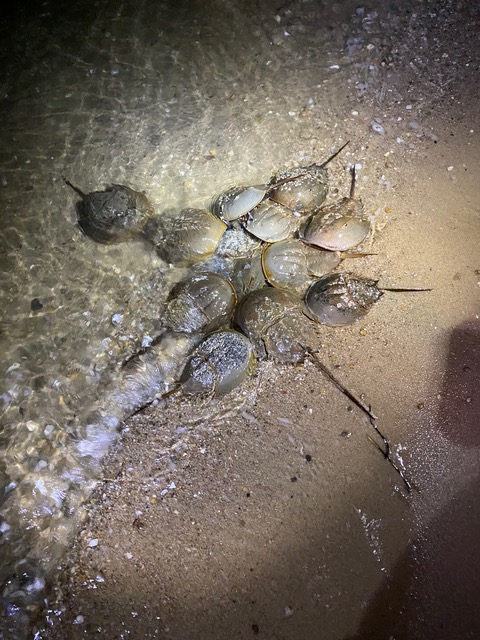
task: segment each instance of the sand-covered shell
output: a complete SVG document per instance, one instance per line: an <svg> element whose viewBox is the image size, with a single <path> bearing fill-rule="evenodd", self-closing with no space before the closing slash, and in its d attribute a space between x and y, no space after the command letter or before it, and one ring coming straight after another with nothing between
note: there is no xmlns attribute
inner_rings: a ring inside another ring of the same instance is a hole
<svg viewBox="0 0 480 640"><path fill-rule="evenodd" d="M219 243L215 252L216 255L232 258L246 258L254 254L256 250L260 247L262 243L260 239L254 237L245 231L240 221L235 221L230 223L228 227L225 231Z"/></svg>
<svg viewBox="0 0 480 640"><path fill-rule="evenodd" d="M227 393L243 382L254 370L255 360L253 352L253 346L246 336L236 331L229 330L215 332L206 337L194 350L187 363L180 379L183 392L190 394L197 394L212 393L219 395Z"/></svg>
<svg viewBox="0 0 480 640"><path fill-rule="evenodd" d="M104 191L99 191L85 194L71 183L66 181L69 186L83 198L77 204L78 223L84 233L97 242L105 244L111 244L123 242L129 239L138 237L147 222L154 213L153 207L145 195L123 185L114 184Z"/></svg>
<svg viewBox="0 0 480 640"><path fill-rule="evenodd" d="M377 286L377 281L371 279L358 277L348 273L334 273L326 275L312 283L304 297L307 315L318 323L334 326L347 325L366 315L374 303L379 300L383 293Z"/></svg>
<svg viewBox="0 0 480 640"><path fill-rule="evenodd" d="M320 165L315 164L305 167L301 167L284 170L273 176L271 180L272 190L269 194L269 198L285 206L299 215L310 215L324 203L328 192L328 176L326 167L346 146L348 141L336 152Z"/></svg>
<svg viewBox="0 0 480 640"><path fill-rule="evenodd" d="M201 331L207 333L215 330L228 323L236 303L236 297L233 287L229 281L215 273L200 273L189 276L175 285L169 294L163 319L163 324L170 329L177 332L185 332L189 333Z"/></svg>
<svg viewBox="0 0 480 640"><path fill-rule="evenodd" d="M305 356L306 348L311 342L311 324L302 312L299 298L292 294L272 287L264 287L245 296L237 306L234 317L234 324L244 332L253 343L256 355L260 358L268 357L280 362L302 362Z"/></svg>
<svg viewBox="0 0 480 640"><path fill-rule="evenodd" d="M284 206L300 215L306 215L311 213L322 205L328 193L328 178L326 169L317 165L312 165L309 167L303 167L285 170L273 176L272 182L278 182L283 179L288 178L293 178L290 181L274 189L269 196L272 200Z"/></svg>
<svg viewBox="0 0 480 640"><path fill-rule="evenodd" d="M307 245L299 239L291 239L269 245L264 248L262 255L262 264L265 277L272 286L283 289L293 291L303 296L313 279L322 276L336 268L341 262L340 252L328 251Z"/></svg>
<svg viewBox="0 0 480 640"><path fill-rule="evenodd" d="M206 210L189 208L183 210L178 213L160 216L151 219L144 228L143 237L154 245L158 253L166 262L179 265L184 264L191 264L205 259L215 251L226 229L226 224L221 220Z"/></svg>
<svg viewBox="0 0 480 640"><path fill-rule="evenodd" d="M270 200L263 202L251 212L245 224L247 231L257 238L269 242L278 242L294 236L297 232L301 223L301 218L295 215L290 209Z"/></svg>

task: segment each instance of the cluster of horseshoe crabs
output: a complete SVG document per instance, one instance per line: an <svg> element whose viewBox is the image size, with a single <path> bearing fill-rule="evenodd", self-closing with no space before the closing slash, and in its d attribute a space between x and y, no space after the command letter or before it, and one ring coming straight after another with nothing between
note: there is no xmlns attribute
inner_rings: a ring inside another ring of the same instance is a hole
<svg viewBox="0 0 480 640"><path fill-rule="evenodd" d="M174 215L156 214L145 195L122 185L113 185L104 191L85 194L66 181L82 197L77 206L79 226L95 241L110 244L138 237L146 241L170 264L189 266L189 275L174 286L168 297L162 319L163 331L149 348L127 362L113 401L130 414L151 402L154 398L180 388L187 394L224 394L240 384L253 370L257 359L269 358L284 363L301 363L312 350L315 323L336 326L349 324L362 317L383 294L376 281L335 270L343 260L364 255L373 235L373 225L360 199L355 198L355 166L351 170L351 186L349 196L327 205L328 180L327 165L344 149L344 145L323 163L286 170L274 175L267 184L230 188L213 200L210 210L185 209ZM375 416L320 365L321 370L368 415L374 427Z"/></svg>

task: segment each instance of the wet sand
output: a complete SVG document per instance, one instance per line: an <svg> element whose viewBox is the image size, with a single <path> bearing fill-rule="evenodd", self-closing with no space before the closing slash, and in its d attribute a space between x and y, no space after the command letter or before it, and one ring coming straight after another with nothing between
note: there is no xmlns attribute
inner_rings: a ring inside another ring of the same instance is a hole
<svg viewBox="0 0 480 640"><path fill-rule="evenodd" d="M371 8L328 6L326 24L312 24L302 2L289 8L264 10L279 27L272 42L298 38L299 46L286 78L294 84L290 98L286 81L284 110L274 122L259 119L232 138L204 122L205 139L190 150L191 176L185 182L185 198L204 198L205 163L223 178L238 165L241 178L259 179L253 164L257 135L259 164L273 172L267 140L283 124L306 139L292 144L291 165L312 160L350 138L344 157L331 169L332 197L345 195L349 164L360 163L358 192L370 212L379 211L373 255L347 265L353 272L378 279L384 287L431 287L432 292L386 293L365 318L346 328L319 328L315 345L320 359L350 391L363 398L379 418L378 425L391 444L393 457L413 487L411 493L372 441L380 442L363 414L308 361L301 368L260 363L255 376L222 400L172 397L126 421L121 439L106 460L103 476L88 504L82 528L60 571L59 585L49 593L50 615L44 638L162 638L174 640L236 638L351 640L391 638L431 639L476 638L480 635L478 561L480 429L478 387L480 380L480 235L478 169L480 162L478 91L479 41L473 37L475 10L461 3L453 13L447 4L414 3L401 9ZM328 72L310 105L312 69L312 48L316 46ZM281 163L289 156L286 139L271 144L281 150ZM363 73L371 88L359 90ZM303 53L311 67L301 68ZM210 193L220 186L211 178Z"/></svg>
<svg viewBox="0 0 480 640"><path fill-rule="evenodd" d="M354 271L379 276L385 285L429 285L433 292L386 294L367 317L348 328L321 330L319 356L347 388L370 403L400 465L413 487L411 494L369 438L376 437L364 416L308 362L301 368L260 365L256 378L223 399L192 403L178 398L130 419L120 444L106 462L105 476L90 506L90 517L78 539L72 561L60 637L211 638L420 638L475 638L480 629L476 611L478 588L476 537L480 515L476 494L480 443L478 398L480 333L478 272L480 225L474 203L480 146L469 142L468 124L454 123L448 149L437 144L407 168L391 196L392 222L376 237L376 254Z"/></svg>

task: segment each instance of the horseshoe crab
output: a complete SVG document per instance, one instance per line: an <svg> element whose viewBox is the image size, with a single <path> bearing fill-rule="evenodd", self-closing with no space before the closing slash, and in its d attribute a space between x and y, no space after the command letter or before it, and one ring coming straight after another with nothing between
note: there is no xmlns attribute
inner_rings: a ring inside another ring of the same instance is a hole
<svg viewBox="0 0 480 640"><path fill-rule="evenodd" d="M365 278L359 278L349 273L335 273L326 275L312 283L307 292L304 299L308 316L320 323L335 326L350 324L366 314L374 303L379 300L383 293L377 286L377 281Z"/></svg>
<svg viewBox="0 0 480 640"><path fill-rule="evenodd" d="M302 239L309 244L325 249L335 251L346 251L355 247L364 242L372 231L371 221L366 217L361 200L354 198L355 184L355 166L353 166L351 187L349 196L339 201L321 208L308 222L302 234Z"/></svg>
<svg viewBox="0 0 480 640"><path fill-rule="evenodd" d="M212 212L226 222L230 222L239 219L248 213L258 205L266 196L268 190L268 186L264 185L259 186L243 187L232 187L217 197L212 204Z"/></svg>
<svg viewBox="0 0 480 640"><path fill-rule="evenodd" d="M257 357L264 359L268 357L280 362L302 362L305 356L306 348L312 341L311 324L302 312L300 300L291 293L270 287L265 287L256 290L246 295L237 306L234 316L234 324L252 341Z"/></svg>
<svg viewBox="0 0 480 640"><path fill-rule="evenodd" d="M377 280L358 277L349 273L330 273L312 283L305 295L304 301L308 317L322 324L333 326L340 326L349 324L366 315L374 303L378 301L385 291L398 292L410 292L429 291L429 288L379 288Z"/></svg>
<svg viewBox="0 0 480 640"><path fill-rule="evenodd" d="M166 262L179 265L183 264L188 265L205 259L215 251L227 227L224 222L206 210L188 208L174 214L153 217L149 220L143 229L142 236L149 242L154 245L158 253Z"/></svg>
<svg viewBox="0 0 480 640"><path fill-rule="evenodd" d="M236 296L232 284L226 279L216 273L199 273L185 278L174 286L169 295L163 319L165 326L174 331L190 333L200 331L208 333L228 323L236 303Z"/></svg>
<svg viewBox="0 0 480 640"><path fill-rule="evenodd" d="M271 182L273 189L269 196L273 200L302 216L312 213L322 205L328 192L328 179L326 166L349 144L348 140L343 146L320 165L314 164L307 167L301 167L282 171L272 177ZM284 184L279 184L284 180Z"/></svg>
<svg viewBox="0 0 480 640"><path fill-rule="evenodd" d="M213 393L218 396L227 393L244 381L249 374L253 372L255 361L252 344L246 336L236 331L229 330L213 332L203 340L196 348L191 355L180 378L181 390L188 394L196 394Z"/></svg>
<svg viewBox="0 0 480 640"><path fill-rule="evenodd" d="M249 215L245 225L246 230L258 239L272 243L278 242L294 236L297 232L301 223L301 219L293 214L293 212L284 206L275 202L269 201L265 201L256 207Z"/></svg>
<svg viewBox="0 0 480 640"><path fill-rule="evenodd" d="M329 273L339 265L342 259L341 254L337 252L324 250L308 245L297 239L292 239L269 245L264 248L262 255L262 266L266 278L272 286L291 291L303 296L313 279Z"/></svg>
<svg viewBox="0 0 480 640"><path fill-rule="evenodd" d="M77 204L78 222L84 233L97 242L105 244L119 243L139 236L148 220L154 215L154 209L144 194L133 190L126 186L114 184L104 191L99 191L86 194L64 178L66 184L78 194L83 199Z"/></svg>

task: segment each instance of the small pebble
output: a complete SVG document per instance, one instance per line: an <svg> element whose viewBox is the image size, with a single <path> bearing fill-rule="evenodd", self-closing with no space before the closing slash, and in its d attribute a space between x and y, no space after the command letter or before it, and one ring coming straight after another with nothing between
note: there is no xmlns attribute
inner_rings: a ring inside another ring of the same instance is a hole
<svg viewBox="0 0 480 640"><path fill-rule="evenodd" d="M95 538L88 541L88 546L91 548L93 548L97 546L99 541Z"/></svg>
<svg viewBox="0 0 480 640"><path fill-rule="evenodd" d="M453 171L454 167L452 166L448 166L447 169L448 173L449 172Z"/></svg>
<svg viewBox="0 0 480 640"><path fill-rule="evenodd" d="M290 607L285 605L284 612L285 617L289 617L293 615L294 610Z"/></svg>
<svg viewBox="0 0 480 640"><path fill-rule="evenodd" d="M73 622L73 624L78 625L80 625L84 623L84 617L81 615L77 615Z"/></svg>
<svg viewBox="0 0 480 640"><path fill-rule="evenodd" d="M111 319L112 324L116 325L120 325L122 323L123 319L123 318L122 314L117 313L113 315Z"/></svg>
<svg viewBox="0 0 480 640"><path fill-rule="evenodd" d="M372 130L381 135L384 135L385 133L383 126L376 122L372 122L371 126Z"/></svg>

